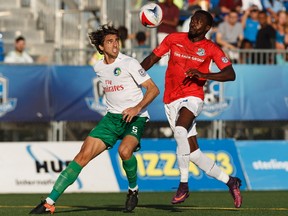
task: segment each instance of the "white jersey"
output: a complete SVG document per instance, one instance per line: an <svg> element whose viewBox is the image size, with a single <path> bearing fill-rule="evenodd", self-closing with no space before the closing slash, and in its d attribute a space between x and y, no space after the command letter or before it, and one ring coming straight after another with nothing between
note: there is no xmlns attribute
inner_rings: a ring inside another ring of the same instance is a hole
<svg viewBox="0 0 288 216"><path fill-rule="evenodd" d="M6 63L33 63L33 59L29 54L24 51L21 53L20 53L16 51L11 51L5 56L4 61Z"/></svg>
<svg viewBox="0 0 288 216"><path fill-rule="evenodd" d="M140 85L147 80L151 78L142 67L139 62L135 59L119 52L118 56L113 63L109 64L105 64L103 59L99 61L94 65L94 69L102 84L104 89L107 107L107 111L111 113L120 114L127 108L136 106L143 98L143 94L142 89ZM139 116L144 117L149 117L147 110L145 109L140 112Z"/></svg>

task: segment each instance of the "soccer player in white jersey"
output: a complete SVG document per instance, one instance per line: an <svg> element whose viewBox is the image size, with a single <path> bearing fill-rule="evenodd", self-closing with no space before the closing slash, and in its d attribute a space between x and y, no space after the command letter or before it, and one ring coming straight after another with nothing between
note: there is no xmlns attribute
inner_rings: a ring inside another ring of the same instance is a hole
<svg viewBox="0 0 288 216"><path fill-rule="evenodd" d="M104 58L95 64L94 69L101 81L104 89L107 105L107 113L95 128L93 128L85 140L80 151L66 169L62 171L54 185L52 190L48 197L37 206L31 210L30 214L37 214L54 213L55 209L55 203L68 186L74 183L81 171L92 159L96 157L104 151L114 146L117 140L122 140L119 146L118 151L122 161L122 166L126 173L129 185L127 197L125 205L125 210L130 212L137 206L138 200L137 169L137 161L132 152L140 150L140 140L144 130L145 125L149 118L146 108L154 99L159 94L159 90L150 77L142 67L138 61L119 52L119 31L112 26L103 25L96 31L89 34L91 42L97 49L99 53L104 55ZM146 89L145 95L142 92L141 87Z"/></svg>

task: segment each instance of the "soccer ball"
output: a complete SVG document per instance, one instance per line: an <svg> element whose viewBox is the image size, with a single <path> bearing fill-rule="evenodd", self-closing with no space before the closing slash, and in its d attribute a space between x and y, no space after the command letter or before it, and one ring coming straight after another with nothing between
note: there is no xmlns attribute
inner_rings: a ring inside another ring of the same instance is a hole
<svg viewBox="0 0 288 216"><path fill-rule="evenodd" d="M163 16L163 12L161 8L158 4L154 3L148 3L141 7L139 15L140 21L142 24L143 25L148 28L154 28L160 25L162 21Z"/></svg>

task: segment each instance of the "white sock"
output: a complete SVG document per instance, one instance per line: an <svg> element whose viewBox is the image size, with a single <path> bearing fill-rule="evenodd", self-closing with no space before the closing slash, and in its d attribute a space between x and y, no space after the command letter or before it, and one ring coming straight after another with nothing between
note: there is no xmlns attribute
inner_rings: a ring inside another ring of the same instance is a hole
<svg viewBox="0 0 288 216"><path fill-rule="evenodd" d="M190 156L190 161L194 163L208 175L215 178L220 181L221 181L226 184L228 182L229 178L229 176L225 173L217 166L215 162L203 153L202 153L200 149L197 149L197 150L191 153Z"/></svg>
<svg viewBox="0 0 288 216"><path fill-rule="evenodd" d="M50 205L54 205L55 202L50 198L48 197L45 199L48 204Z"/></svg>
<svg viewBox="0 0 288 216"><path fill-rule="evenodd" d="M135 186L137 187L132 188L128 187L129 190L134 191L138 190L138 185Z"/></svg>
<svg viewBox="0 0 288 216"><path fill-rule="evenodd" d="M189 172L189 162L190 148L189 143L187 137L187 131L184 127L180 126L176 126L175 129L174 133L174 137L177 143L177 159L180 172L180 182L188 182Z"/></svg>

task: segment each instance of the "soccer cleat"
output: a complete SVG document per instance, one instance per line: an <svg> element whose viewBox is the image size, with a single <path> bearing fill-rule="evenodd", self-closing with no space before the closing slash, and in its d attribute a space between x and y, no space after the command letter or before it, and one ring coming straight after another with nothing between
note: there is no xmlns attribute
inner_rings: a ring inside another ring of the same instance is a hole
<svg viewBox="0 0 288 216"><path fill-rule="evenodd" d="M175 196L173 196L171 203L174 204L182 203L183 202L188 198L190 194L189 195L188 183L184 183L180 182L178 189Z"/></svg>
<svg viewBox="0 0 288 216"><path fill-rule="evenodd" d="M234 205L236 208L240 208L242 203L242 197L240 191L241 181L240 179L236 177L231 177L231 175L227 184L228 188L229 186L229 191L232 196L234 200Z"/></svg>
<svg viewBox="0 0 288 216"><path fill-rule="evenodd" d="M125 211L128 212L132 212L130 211L134 210L138 203L138 190L133 191L129 189L128 192L125 205Z"/></svg>
<svg viewBox="0 0 288 216"><path fill-rule="evenodd" d="M55 206L53 205L48 204L45 200L42 200L40 204L33 209L31 210L29 214L53 214L55 211Z"/></svg>

